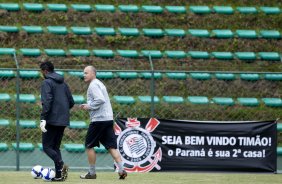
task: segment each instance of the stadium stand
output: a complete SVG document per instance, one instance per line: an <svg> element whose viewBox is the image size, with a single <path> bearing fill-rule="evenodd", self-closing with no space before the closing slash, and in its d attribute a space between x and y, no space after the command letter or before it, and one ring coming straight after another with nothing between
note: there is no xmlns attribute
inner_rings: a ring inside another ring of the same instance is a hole
<svg viewBox="0 0 282 184"><path fill-rule="evenodd" d="M76 104L71 113L71 124L65 131L61 152L74 162L85 156L84 138L89 122L88 113L78 109L77 105L85 103L87 86L83 80L83 67L92 64L98 67L97 77L106 84L113 106L114 114L124 118L131 117L150 117L152 113L158 118L208 120L267 120L281 117L282 100L281 95L282 84L281 61L281 27L279 23L281 16L281 3L274 1L251 3L234 2L220 5L210 1L189 3L183 1L152 3L137 2L133 5L110 1L98 4L88 1L81 3L73 1L63 1L58 4L47 1L43 3L31 3L24 1L17 3L0 3L0 82L1 86L0 93L0 153L12 154L18 148L15 142L16 132L16 104L21 109L19 120L21 137L19 148L21 154L39 155L37 151L42 151L42 145L38 139L39 131L40 97L40 87L42 79L37 66L46 58L54 63L58 73L64 76L70 87ZM106 157L107 150L103 147L93 148ZM17 79L20 85L19 104L16 100ZM19 75L18 77L15 62L16 58L19 62ZM282 147L277 147L277 154L282 156ZM279 122L277 129L282 131L282 126ZM280 133L277 140L281 144Z"/></svg>

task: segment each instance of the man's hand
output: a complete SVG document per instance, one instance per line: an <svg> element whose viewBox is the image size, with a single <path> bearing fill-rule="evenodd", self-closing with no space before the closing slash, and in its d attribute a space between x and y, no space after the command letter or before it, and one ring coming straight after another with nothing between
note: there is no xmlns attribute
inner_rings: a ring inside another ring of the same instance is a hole
<svg viewBox="0 0 282 184"><path fill-rule="evenodd" d="M81 104L79 107L84 110L89 110L90 108L91 107L87 104Z"/></svg>
<svg viewBox="0 0 282 184"><path fill-rule="evenodd" d="M46 120L41 120L40 123L40 128L43 133L47 132L46 127L45 129L46 124Z"/></svg>

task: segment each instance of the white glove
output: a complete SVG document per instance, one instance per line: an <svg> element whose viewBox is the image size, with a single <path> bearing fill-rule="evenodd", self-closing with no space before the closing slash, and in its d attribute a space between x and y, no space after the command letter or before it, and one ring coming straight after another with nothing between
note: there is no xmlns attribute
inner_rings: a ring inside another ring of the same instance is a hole
<svg viewBox="0 0 282 184"><path fill-rule="evenodd" d="M46 120L41 120L40 123L40 128L43 133L47 132L46 127L45 129L46 124Z"/></svg>

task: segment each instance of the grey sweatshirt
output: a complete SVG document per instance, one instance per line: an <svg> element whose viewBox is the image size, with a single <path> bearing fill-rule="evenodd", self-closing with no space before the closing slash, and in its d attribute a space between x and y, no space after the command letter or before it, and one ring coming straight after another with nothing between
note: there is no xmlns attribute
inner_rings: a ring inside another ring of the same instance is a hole
<svg viewBox="0 0 282 184"><path fill-rule="evenodd" d="M97 79L93 79L90 84L87 91L87 103L90 107L89 113L91 122L96 121L104 121L113 120L113 113L112 108L106 87L105 86L101 81Z"/></svg>

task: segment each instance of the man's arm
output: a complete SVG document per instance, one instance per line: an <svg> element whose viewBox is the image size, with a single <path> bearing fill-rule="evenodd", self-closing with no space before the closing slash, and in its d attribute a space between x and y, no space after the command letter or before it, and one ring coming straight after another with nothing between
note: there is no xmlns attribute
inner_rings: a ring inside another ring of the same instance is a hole
<svg viewBox="0 0 282 184"><path fill-rule="evenodd" d="M41 88L41 96L42 110L40 119L42 120L46 120L47 117L51 110L52 105L53 101L53 95L51 86L47 81L43 81Z"/></svg>

